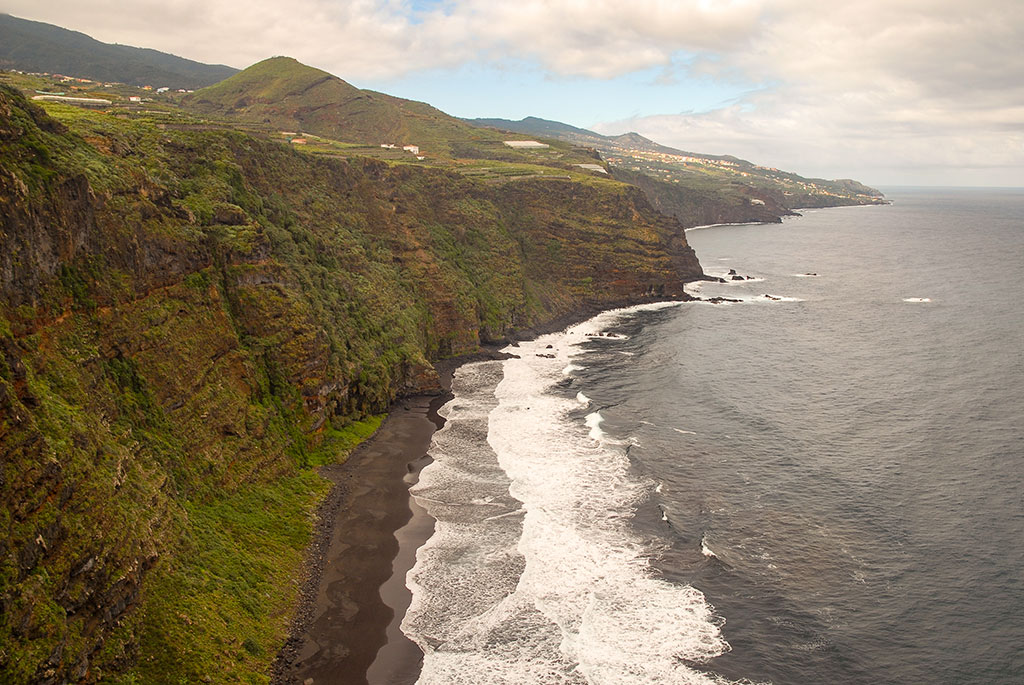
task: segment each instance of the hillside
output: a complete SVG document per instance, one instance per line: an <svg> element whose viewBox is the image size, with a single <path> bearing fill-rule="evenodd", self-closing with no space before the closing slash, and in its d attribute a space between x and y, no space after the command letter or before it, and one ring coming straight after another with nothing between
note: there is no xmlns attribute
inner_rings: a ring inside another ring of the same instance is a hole
<svg viewBox="0 0 1024 685"><path fill-rule="evenodd" d="M228 66L205 64L154 50L100 42L84 34L44 23L22 19L6 14L0 14L0 68L36 72L54 73L106 82L123 82L131 85L191 89L199 88L223 80L238 71Z"/></svg>
<svg viewBox="0 0 1024 685"><path fill-rule="evenodd" d="M204 682L265 682L268 665L284 639L314 510L327 488L313 467L338 460L371 431L394 397L437 389L432 363L562 316L581 316L595 308L683 295L684 282L703 276L679 222L655 211L637 188L602 177L534 174L495 179L408 164L302 153L279 142L211 126L168 126L158 113L97 112L49 103L43 111L9 87L0 86L0 597L0 681L15 684L41 682Z"/></svg>
<svg viewBox="0 0 1024 685"><path fill-rule="evenodd" d="M181 101L183 106L198 114L266 125L281 130L303 131L341 141L376 146L383 143L403 145L414 144L436 156L473 156L477 145L500 146L506 136L472 126L427 104L403 99L372 91L359 89L328 73L302 64L289 57L274 57L258 63L221 82L198 91Z"/></svg>
<svg viewBox="0 0 1024 685"><path fill-rule="evenodd" d="M498 119L469 119L474 125L524 134L553 137L573 144L593 147L609 163L615 177L640 186L658 209L675 217L689 226L723 222L776 221L800 208L885 203L881 192L849 179L835 180L805 178L793 173L759 165L736 157L683 151L659 144L633 132L610 137L557 122L532 117L517 121Z"/></svg>

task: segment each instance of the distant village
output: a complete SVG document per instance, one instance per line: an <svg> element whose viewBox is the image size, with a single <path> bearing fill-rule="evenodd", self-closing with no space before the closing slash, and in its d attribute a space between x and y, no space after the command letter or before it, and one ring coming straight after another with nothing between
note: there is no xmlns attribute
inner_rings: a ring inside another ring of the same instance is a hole
<svg viewBox="0 0 1024 685"><path fill-rule="evenodd" d="M639 149L626 149L616 153L605 151L601 154L609 163L631 169L662 180L666 182L680 183L679 173L696 173L696 170L686 167L700 167L704 170L716 170L737 175L744 178L762 178L791 188L782 192L785 195L793 195L797 192L819 195L842 196L829 188L810 181L797 180L777 168L754 165L743 167L728 159L675 154ZM750 203L761 205L763 201L751 199ZM758 172L745 171L744 168Z"/></svg>
<svg viewBox="0 0 1024 685"><path fill-rule="evenodd" d="M161 94L171 92L171 88L167 86L155 87L148 85L137 87L118 82L105 82L55 73L43 72L26 72L12 69L10 73L47 79L56 84L68 85L70 91L85 91L99 88L108 89L117 89L128 88ZM59 90L36 90L36 95L32 96L32 100L58 102L85 107L104 107L114 104L114 100L108 98L86 97ZM132 103L141 103L153 100L141 95L121 95L115 94L114 97ZM194 92L193 90L175 89L176 93L185 94Z"/></svg>

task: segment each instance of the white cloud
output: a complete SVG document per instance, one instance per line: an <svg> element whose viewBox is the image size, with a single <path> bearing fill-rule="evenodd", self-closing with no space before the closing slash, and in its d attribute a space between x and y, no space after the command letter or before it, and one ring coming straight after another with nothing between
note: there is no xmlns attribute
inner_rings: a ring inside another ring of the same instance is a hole
<svg viewBox="0 0 1024 685"><path fill-rule="evenodd" d="M682 114L650 109L632 120L603 124L603 131L637 130L667 144L711 152L727 152L799 170L869 169L897 158L905 169L947 164L990 170L1003 182L1024 184L1024 49L1024 2L1005 0L851 0L827 4L816 0L519 0L445 0L418 12L408 0L174 0L136 0L127 12L121 0L4 0L4 11L84 31L101 40L151 47L196 59L242 67L274 54L287 54L358 83L398 77L414 71L482 64L515 70L525 64L558 77L592 79L615 99L615 77L654 67L664 70L659 86L689 88L700 77L758 86L737 105L706 113Z"/></svg>
<svg viewBox="0 0 1024 685"><path fill-rule="evenodd" d="M287 54L354 79L382 79L421 69L454 66L469 61L533 60L556 74L606 78L657 65L667 65L676 51L724 50L748 38L761 13L762 0L738 0L711 2L704 0L586 0L497 2L493 0L465 0L443 3L429 11L416 13L409 3L396 0L222 0L218 2L136 0L127 13L123 3L106 0L54 1L41 5L35 0L6 0L5 10L15 15L74 28L101 40L152 47L203 61L228 63L241 67L273 54Z"/></svg>
<svg viewBox="0 0 1024 685"><path fill-rule="evenodd" d="M822 175L856 172L877 183L907 182L927 176L932 182L1024 184L1024 56L1024 4L978 0L967 6L958 2L902 0L852 2L825 6L796 0L780 0L745 48L699 60L694 69L706 74L741 73L751 80L772 83L771 87L746 96L741 104L706 113L660 114L598 125L604 133L636 130L663 143L710 152L730 153L779 166Z"/></svg>

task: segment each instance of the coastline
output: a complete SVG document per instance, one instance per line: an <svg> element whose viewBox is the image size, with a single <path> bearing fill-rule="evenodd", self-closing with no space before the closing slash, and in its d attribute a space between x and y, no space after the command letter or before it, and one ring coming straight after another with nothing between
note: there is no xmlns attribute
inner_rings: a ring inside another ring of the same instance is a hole
<svg viewBox="0 0 1024 685"><path fill-rule="evenodd" d="M447 401L441 396L414 396L396 403L375 435L355 449L344 464L324 467L320 473L335 485L322 506L312 545L299 607L289 637L271 668L271 682L283 685L287 683L354 685L367 684L365 675L385 637L394 612L381 598L380 588L393 573L392 562L400 548L394 533L411 519L406 478L411 464L423 462L436 425L429 418L431 407Z"/></svg>
<svg viewBox="0 0 1024 685"><path fill-rule="evenodd" d="M412 598L404 578L415 562L416 551L433 533L434 520L412 500L407 491L417 481L419 471L431 461L427 453L433 433L445 423L436 410L451 399L451 380L457 368L465 363L507 357L494 347L436 363L443 394L412 396L395 401L377 432L354 450L345 463L323 467L320 474L335 484L320 508L300 597L300 603L288 638L270 668L272 685L361 685L414 683L418 676L423 653L401 632L400 623Z"/></svg>
<svg viewBox="0 0 1024 685"><path fill-rule="evenodd" d="M402 685L416 682L423 656L419 648L403 634L399 626L412 599L404 578L415 562L416 552L433 533L434 519L411 499L409 489L418 479L420 470L431 461L427 454L434 432L445 423L436 411L452 398L451 384L454 373L462 364L510 357L500 349L586 321L601 312L625 306L661 301L684 301L694 299L688 295L676 298L638 298L625 302L585 306L537 326L517 331L511 339L484 344L479 351L435 363L443 393L439 395L420 395L396 399L376 434L355 449L345 463L323 467L320 474L335 484L320 508L301 589L299 605L288 638L270 668L271 685Z"/></svg>

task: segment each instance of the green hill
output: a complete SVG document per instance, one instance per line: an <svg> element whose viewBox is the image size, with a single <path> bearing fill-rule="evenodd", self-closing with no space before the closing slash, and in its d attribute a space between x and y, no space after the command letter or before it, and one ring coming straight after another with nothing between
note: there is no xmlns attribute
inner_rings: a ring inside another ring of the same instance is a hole
<svg viewBox="0 0 1024 685"><path fill-rule="evenodd" d="M403 99L372 91L359 89L337 77L288 57L274 57L257 63L221 82L198 91L185 99L182 105L198 113L264 125L283 130L302 131L346 142L374 145L383 144L416 145L434 155L463 156L479 143L499 144L506 136L470 125L427 104Z"/></svg>
<svg viewBox="0 0 1024 685"><path fill-rule="evenodd" d="M205 64L154 50L100 42L84 34L44 23L22 19L6 14L0 14L0 68L36 72L54 73L109 82L119 82L132 85L192 89L215 83L230 76L238 70L227 66Z"/></svg>

